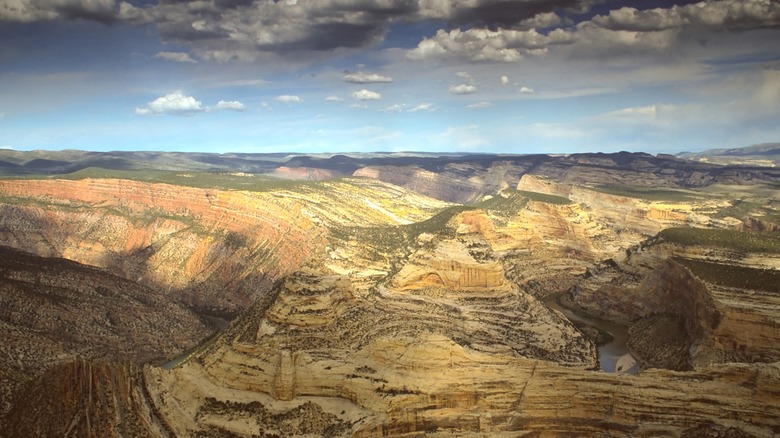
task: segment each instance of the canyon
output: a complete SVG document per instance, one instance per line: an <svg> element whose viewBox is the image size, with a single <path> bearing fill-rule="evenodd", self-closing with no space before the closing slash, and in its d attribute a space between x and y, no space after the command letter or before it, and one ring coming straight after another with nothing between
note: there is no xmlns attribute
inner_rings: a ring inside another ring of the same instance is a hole
<svg viewBox="0 0 780 438"><path fill-rule="evenodd" d="M0 154L7 170L0 180L0 326L4 356L0 378L0 436L286 437L291 436L674 436L773 437L780 432L780 169L727 165L637 153L509 156L398 154L310 156L276 155L167 155L152 153L11 153ZM620 327L626 352L607 368L600 361L606 326Z"/></svg>

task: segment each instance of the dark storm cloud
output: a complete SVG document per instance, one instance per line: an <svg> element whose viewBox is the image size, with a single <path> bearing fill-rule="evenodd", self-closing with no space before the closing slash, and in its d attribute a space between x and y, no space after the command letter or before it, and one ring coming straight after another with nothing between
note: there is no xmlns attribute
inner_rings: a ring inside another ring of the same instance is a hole
<svg viewBox="0 0 780 438"><path fill-rule="evenodd" d="M109 23L115 21L116 4L115 0L6 0L0 3L0 21L14 21L23 22L46 21L61 19L81 19Z"/></svg>
<svg viewBox="0 0 780 438"><path fill-rule="evenodd" d="M585 4L581 1L577 0L533 0L529 1L490 1L482 2L476 6L457 10L448 20L457 25L476 25L485 26L491 29L513 27L526 20L533 18L538 14L552 12L559 9L580 8Z"/></svg>
<svg viewBox="0 0 780 438"><path fill-rule="evenodd" d="M196 51L206 58L217 59L250 59L256 54L264 52L286 53L293 51L329 51L342 48L360 48L380 41L394 22L411 22L423 20L432 20L470 26L486 25L507 28L524 28L559 24L560 18L552 12L561 10L586 9L591 0L473 0L469 1L449 0L361 0L290 0L270 1L220 0L193 2L167 0L147 7L136 7L124 1L120 6L120 18L137 23L158 23L163 39L181 42L192 42Z"/></svg>
<svg viewBox="0 0 780 438"><path fill-rule="evenodd" d="M529 54L539 55L556 46L582 43L592 48L611 47L622 44L631 48L662 48L674 43L675 33L678 29L743 30L780 26L780 2L773 0L713 0L692 4L681 0L680 5L643 10L630 7L607 10L604 0L243 0L162 0L158 3L122 2L118 4L113 0L8 0L0 4L0 21L32 21L79 18L107 22L117 19L136 24L156 24L163 40L188 44L201 58L214 60L253 59L269 53L282 54L331 51L344 48L362 48L381 41L395 22L439 21L443 28L425 40L409 55L413 59L454 57L461 60L515 62ZM606 12L574 25L572 18L595 5ZM671 3L654 1L653 5ZM641 2L619 3L637 5Z"/></svg>
<svg viewBox="0 0 780 438"><path fill-rule="evenodd" d="M372 23L359 24L345 23L331 23L318 24L313 28L311 34L306 38L297 43L297 47L304 50L310 49L315 50L331 50L335 48L345 47L350 48L360 47L369 42L379 39L385 30L383 26L378 26Z"/></svg>

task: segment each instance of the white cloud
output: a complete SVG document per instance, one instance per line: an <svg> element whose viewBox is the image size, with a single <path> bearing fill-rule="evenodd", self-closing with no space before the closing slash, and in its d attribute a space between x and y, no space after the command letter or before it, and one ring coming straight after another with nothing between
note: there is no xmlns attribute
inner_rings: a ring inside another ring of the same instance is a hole
<svg viewBox="0 0 780 438"><path fill-rule="evenodd" d="M449 88L449 92L453 94L461 95L472 94L478 91L476 86L469 84L454 85Z"/></svg>
<svg viewBox="0 0 780 438"><path fill-rule="evenodd" d="M624 108L619 110L614 111L607 114L621 116L627 115L631 116L636 115L650 116L654 116L658 113L659 109L659 105L648 105L648 106Z"/></svg>
<svg viewBox="0 0 780 438"><path fill-rule="evenodd" d="M162 59L175 62L186 63L197 63L188 53L182 52L158 52L154 57L158 59Z"/></svg>
<svg viewBox="0 0 780 438"><path fill-rule="evenodd" d="M143 108L135 108L135 114L140 115L168 114L173 115L192 115L206 110L202 103L191 96L186 96L180 91L173 92L149 102L147 106Z"/></svg>
<svg viewBox="0 0 780 438"><path fill-rule="evenodd" d="M420 104L410 109L409 108L409 112L430 111L436 110L434 105L430 103L425 102Z"/></svg>
<svg viewBox="0 0 780 438"><path fill-rule="evenodd" d="M503 85L507 85L509 84L509 80L508 76L504 75L500 77L501 84Z"/></svg>
<svg viewBox="0 0 780 438"><path fill-rule="evenodd" d="M584 58L632 56L643 53L656 54L678 50L681 45L694 41L705 41L708 35L714 35L726 30L776 29L780 26L780 2L773 0L710 0L687 5L641 10L629 7L624 7L579 23L575 26L558 27L546 33L537 30L567 24L554 13L546 12L512 26L498 26L493 29L474 27L468 29L438 30L434 36L422 40L417 47L407 52L407 58L413 60L448 59L473 62L491 62L516 63L528 55L543 55L566 46L571 46L570 55Z"/></svg>
<svg viewBox="0 0 780 438"><path fill-rule="evenodd" d="M377 100L381 99L381 94L376 92L371 91L364 89L354 92L350 95L355 99L360 100Z"/></svg>
<svg viewBox="0 0 780 438"><path fill-rule="evenodd" d="M336 96L329 96L325 98L325 101L330 102L339 102L344 100L340 97Z"/></svg>
<svg viewBox="0 0 780 438"><path fill-rule="evenodd" d="M562 24L563 21L560 16L553 12L545 12L537 14L532 18L524 20L520 23L520 27L527 28L547 28L555 26Z"/></svg>
<svg viewBox="0 0 780 438"><path fill-rule="evenodd" d="M390 83L394 80L390 77L381 75L374 73L370 73L358 72L356 73L352 73L346 74L343 78L344 81L350 83L364 84L369 83Z"/></svg>
<svg viewBox="0 0 780 438"><path fill-rule="evenodd" d="M275 98L276 101L286 103L298 103L302 101L302 100L299 96L293 95L280 95Z"/></svg>
<svg viewBox="0 0 780 438"><path fill-rule="evenodd" d="M484 29L475 28L464 31L457 29L451 31L439 30L433 37L424 39L419 43L417 48L407 52L407 58L414 60L421 60L443 58L451 58L469 61L479 61L512 63L521 60L525 54L536 55L546 53L549 46L570 43L572 39L572 33L562 29L556 29L545 35L540 33L533 29L523 31L499 28L495 31Z"/></svg>
<svg viewBox="0 0 780 438"><path fill-rule="evenodd" d="M408 112L412 113L424 111L433 111L436 109L434 105L430 103L424 102L410 108L408 104L395 104L388 107L381 111L388 112Z"/></svg>
<svg viewBox="0 0 780 438"><path fill-rule="evenodd" d="M396 113L404 111L406 107L406 105L402 104L395 104L382 110L382 111L387 112L394 112Z"/></svg>
<svg viewBox="0 0 780 438"><path fill-rule="evenodd" d="M518 91L527 99L543 100L550 99L563 99L614 93L617 89L609 88L586 88L564 89L545 91L537 91L528 87L521 87ZM523 88L527 88L524 93Z"/></svg>
<svg viewBox="0 0 780 438"><path fill-rule="evenodd" d="M212 107L206 107L199 101L191 96L187 96L178 90L156 99L148 103L146 107L135 109L135 114L140 115L160 115L164 114L171 115L190 116L202 112L214 110L221 110L242 111L246 110L246 106L239 101L230 101L220 100Z"/></svg>
<svg viewBox="0 0 780 438"><path fill-rule="evenodd" d="M246 106L239 101L228 101L220 100L214 108L219 110L223 110L242 111L246 110Z"/></svg>
<svg viewBox="0 0 780 438"><path fill-rule="evenodd" d="M742 29L777 26L780 22L780 5L774 0L712 0L681 6L676 5L669 8L658 8L646 10L640 10L630 7L625 7L611 11L606 15L600 15L593 18L592 23L611 30L634 31L656 31L694 26L700 27Z"/></svg>
<svg viewBox="0 0 780 438"><path fill-rule="evenodd" d="M478 102L467 105L466 108L473 109L478 109L491 107L493 105L491 102L485 101L480 101L482 102Z"/></svg>

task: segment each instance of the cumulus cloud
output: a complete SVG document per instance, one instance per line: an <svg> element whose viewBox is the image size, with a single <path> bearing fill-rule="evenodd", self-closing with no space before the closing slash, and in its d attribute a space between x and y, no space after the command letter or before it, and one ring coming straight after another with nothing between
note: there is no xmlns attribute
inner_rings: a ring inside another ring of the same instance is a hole
<svg viewBox="0 0 780 438"><path fill-rule="evenodd" d="M298 103L302 101L302 100L299 96L293 95L280 95L275 98L276 101L284 103Z"/></svg>
<svg viewBox="0 0 780 438"><path fill-rule="evenodd" d="M432 37L423 39L416 48L407 53L407 57L412 60L422 60L442 58L451 58L468 61L476 61L503 62L510 63L519 61L525 55L536 55L545 53L549 46L567 44L573 41L572 32L561 29L556 29L546 34L539 33L535 29L525 30L500 29L494 30L474 28L464 31L456 29L450 31L440 30Z"/></svg>
<svg viewBox="0 0 780 438"><path fill-rule="evenodd" d="M246 110L246 106L239 101L227 101L221 100L213 107L218 110L223 110L242 111Z"/></svg>
<svg viewBox="0 0 780 438"><path fill-rule="evenodd" d="M186 96L180 91L175 91L156 99L148 103L146 107L134 109L137 115L155 115L164 114L189 116L206 110L202 103L191 96Z"/></svg>
<svg viewBox="0 0 780 438"><path fill-rule="evenodd" d="M117 5L115 0L52 0L48 1L32 0L4 0L0 5L0 21L32 22L37 21L48 21L60 19L84 19L108 23L115 20L115 12Z"/></svg>
<svg viewBox="0 0 780 438"><path fill-rule="evenodd" d="M366 89L361 89L363 90L353 92L351 95L354 99L365 101L366 100L377 100L381 99L381 94L376 92L371 91Z"/></svg>
<svg viewBox="0 0 780 438"><path fill-rule="evenodd" d="M530 54L542 54L560 45L581 41L585 44L608 43L615 35L619 44L646 43L654 39L647 33L690 28L718 31L780 27L780 3L775 0L706 0L693 4L643 10L628 7L614 10L575 26L571 18L590 9L598 0L327 0L224 0L135 2L110 0L5 0L0 3L0 21L28 22L61 19L86 19L107 22L119 20L138 25L155 24L163 41L187 45L202 59L222 61L257 59L265 55L306 56L309 51L327 53L340 49L362 48L381 41L395 22L445 22L468 30L442 29L407 54L410 59L452 58L471 61L496 62L516 62ZM377 75L356 83L374 83L387 77ZM636 32L636 34L613 34L609 32Z"/></svg>
<svg viewBox="0 0 780 438"><path fill-rule="evenodd" d="M560 19L562 18L554 12L543 12L535 15L534 17L521 21L519 27L524 28L535 28L539 29L548 28L556 26L563 24L564 20Z"/></svg>
<svg viewBox="0 0 780 438"><path fill-rule="evenodd" d="M124 21L139 24L156 24L164 41L190 44L202 59L224 60L237 59L256 59L262 54L318 51L325 53L337 49L366 47L382 40L393 23L405 22L438 21L471 27L528 29L535 28L544 29L563 23L565 14L573 12L584 12L595 0L419 0L298 0L294 1L248 0L207 0L192 2L170 0L138 5L124 0L119 4L117 16Z"/></svg>
<svg viewBox="0 0 780 438"><path fill-rule="evenodd" d="M535 90L532 88L525 86L521 86L518 91L522 94L531 94L535 93Z"/></svg>
<svg viewBox="0 0 780 438"><path fill-rule="evenodd" d="M120 3L118 16L125 21L137 24L157 24L162 40L191 44L201 58L225 61L233 59L255 59L260 55L269 53L286 54L311 51L326 52L341 48L357 48L381 41L394 18L414 16L418 6L413 2L400 2L377 0L357 2L353 0L337 1L304 0L296 1L204 0L199 2L165 1L143 6L136 6L127 2Z"/></svg>
<svg viewBox="0 0 780 438"><path fill-rule="evenodd" d="M454 85L449 88L449 92L453 94L461 95L472 94L478 91L476 86L469 84L463 83L465 84Z"/></svg>
<svg viewBox="0 0 780 438"><path fill-rule="evenodd" d="M500 81L502 85L507 85L509 84L509 80L508 76L504 75L500 77Z"/></svg>
<svg viewBox="0 0 780 438"><path fill-rule="evenodd" d="M344 100L340 97L336 96L327 96L325 99L325 101L330 102L339 102Z"/></svg>
<svg viewBox="0 0 780 438"><path fill-rule="evenodd" d="M624 7L579 23L575 26L557 27L564 23L557 14L541 13L529 21L519 22L512 26L491 28L472 27L466 30L438 30L433 37L423 39L417 47L407 52L407 58L413 60L448 59L473 62L493 62L516 63L528 55L542 55L564 46L572 46L573 51L583 56L607 55L616 56L626 53L657 52L666 51L678 46L678 42L690 39L687 32L695 33L699 37L710 32L721 32L725 30L744 30L780 27L780 2L773 0L710 0L688 5L642 10L629 7ZM556 27L548 32L537 31L545 27Z"/></svg>
<svg viewBox="0 0 780 438"><path fill-rule="evenodd" d="M163 52L158 52L154 57L158 59L162 59L175 62L186 63L197 63L188 53L182 52L169 52L165 51Z"/></svg>
<svg viewBox="0 0 780 438"><path fill-rule="evenodd" d="M242 111L246 110L246 106L239 101L230 101L220 100L212 107L203 106L203 103L191 96L186 95L180 91L174 91L156 99L148 103L146 107L135 108L135 114L140 115L166 115L191 116L205 111L220 110Z"/></svg>
<svg viewBox="0 0 780 438"><path fill-rule="evenodd" d="M350 73L346 74L343 78L344 81L350 83L362 84L373 83L390 83L394 80L390 77L374 73L356 72L358 73Z"/></svg>
<svg viewBox="0 0 780 438"><path fill-rule="evenodd" d="M640 10L630 7L625 7L611 11L606 15L600 15L593 18L592 22L597 25L611 30L634 31L657 31L688 26L736 29L742 29L762 27L774 27L780 25L780 4L772 0L715 0L680 6L675 5L669 8L658 8L646 10Z"/></svg>

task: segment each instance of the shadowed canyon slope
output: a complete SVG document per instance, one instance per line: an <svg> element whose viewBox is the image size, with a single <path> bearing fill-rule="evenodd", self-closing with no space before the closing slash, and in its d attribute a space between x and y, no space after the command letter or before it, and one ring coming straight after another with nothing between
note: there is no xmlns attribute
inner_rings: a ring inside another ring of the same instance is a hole
<svg viewBox="0 0 780 438"><path fill-rule="evenodd" d="M40 436L640 436L774 436L780 433L780 273L780 173L773 168L724 167L644 154L583 154L564 157L464 155L293 156L150 156L146 162L131 154L88 158L126 161L116 173L82 167L84 156L71 152L76 175L0 179L0 241L11 255L2 267L2 328L7 333L2 437L32 432ZM554 298L578 314L606 320L626 332L628 349L616 360L641 363L637 374L601 372L599 349L609 335L603 327L571 320L545 303ZM231 172L204 172L183 168L192 160L214 169ZM316 179L344 176L320 181L280 181L260 174ZM228 326L209 338L218 316L233 319ZM182 356L164 367L149 361L172 357L176 351ZM33 166L20 154L12 155L17 167ZM131 170L141 163L171 166Z"/></svg>

